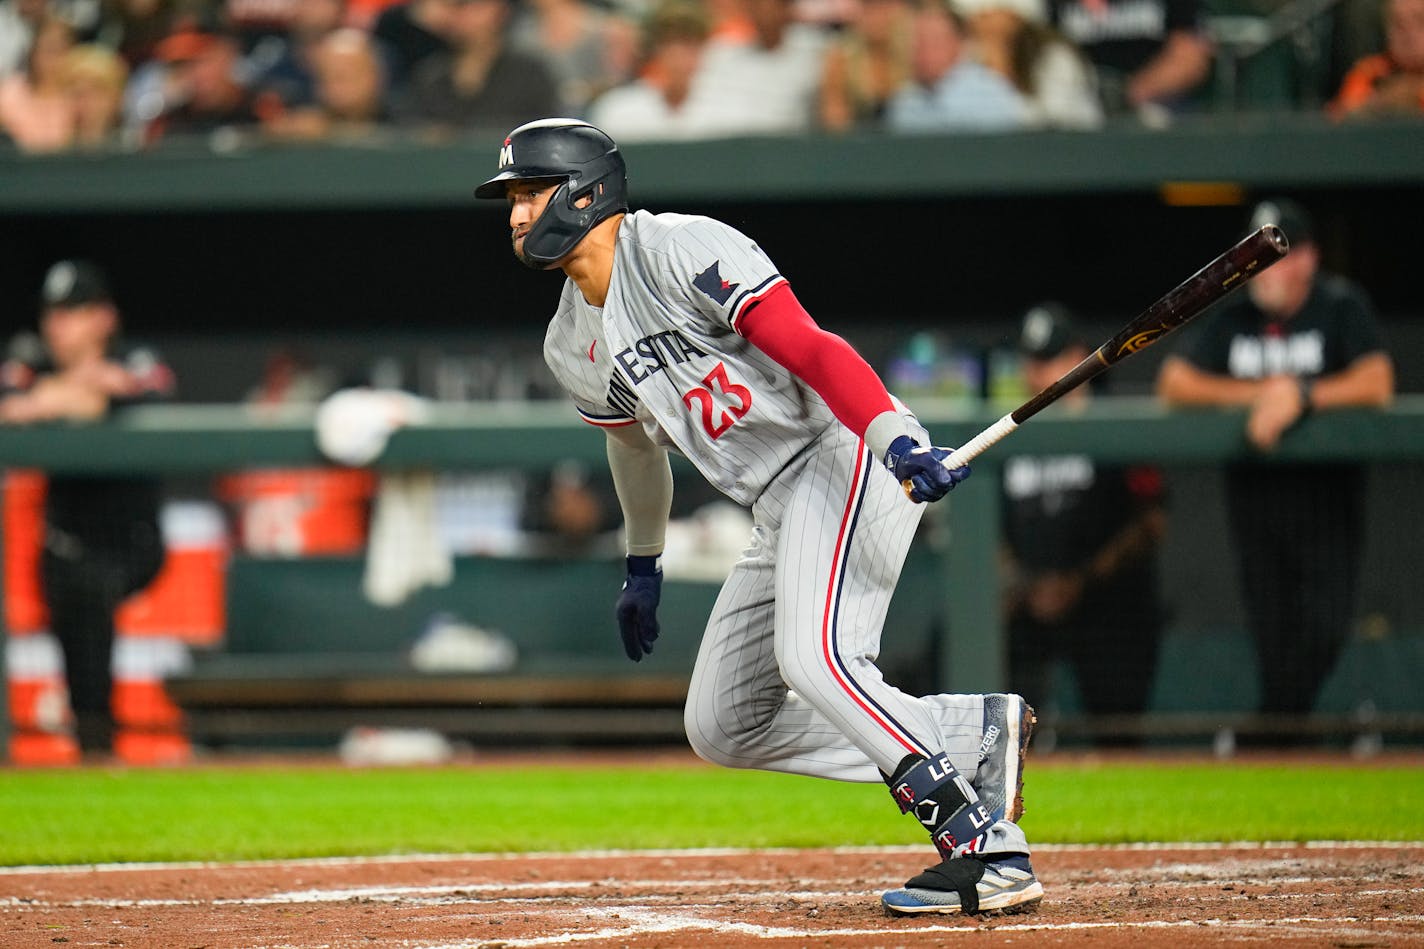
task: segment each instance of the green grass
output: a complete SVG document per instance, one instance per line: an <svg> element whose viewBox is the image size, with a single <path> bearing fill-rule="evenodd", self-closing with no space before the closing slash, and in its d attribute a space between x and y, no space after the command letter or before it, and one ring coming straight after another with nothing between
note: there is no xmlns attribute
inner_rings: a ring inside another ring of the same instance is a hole
<svg viewBox="0 0 1424 949"><path fill-rule="evenodd" d="M786 847L923 843L922 831L895 811L884 788L700 766L639 768L560 766L555 761L522 767L346 770L338 768L205 766L171 770L113 769L0 772L0 865L267 858L411 853L540 851L599 848ZM1032 842L1233 841L1345 839L1424 840L1424 768L1337 765L1175 764L1078 764L1030 768L1024 827Z"/></svg>

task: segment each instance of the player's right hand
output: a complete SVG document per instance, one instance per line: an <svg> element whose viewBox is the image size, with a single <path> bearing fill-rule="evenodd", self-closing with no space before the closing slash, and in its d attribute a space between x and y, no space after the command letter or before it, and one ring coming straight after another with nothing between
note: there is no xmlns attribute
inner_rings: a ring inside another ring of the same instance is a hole
<svg viewBox="0 0 1424 949"><path fill-rule="evenodd" d="M951 453L951 449L919 446L909 435L901 435L892 442L886 453L884 464L902 484L908 497L915 503L938 501L971 473L968 465L950 469L944 463Z"/></svg>
<svg viewBox="0 0 1424 949"><path fill-rule="evenodd" d="M628 556L626 578L616 606L616 615L621 637L628 657L635 662L640 661L643 656L652 652L654 642L660 633L656 612L660 599L662 572L658 557L646 556Z"/></svg>

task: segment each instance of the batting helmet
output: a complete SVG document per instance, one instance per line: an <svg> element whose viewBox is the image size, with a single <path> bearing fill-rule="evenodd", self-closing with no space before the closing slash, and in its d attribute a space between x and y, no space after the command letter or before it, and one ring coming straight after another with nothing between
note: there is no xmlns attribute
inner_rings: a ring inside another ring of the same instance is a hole
<svg viewBox="0 0 1424 949"><path fill-rule="evenodd" d="M478 198L503 198L509 182L531 180L555 180L561 182L541 215L524 238L523 251L525 263L540 269L550 266L568 254L596 225L614 214L628 210L626 168L617 146L609 136L590 124L575 119L553 118L531 122L514 129L505 139L499 154L499 173L475 189ZM591 199L585 207L578 204L586 198Z"/></svg>

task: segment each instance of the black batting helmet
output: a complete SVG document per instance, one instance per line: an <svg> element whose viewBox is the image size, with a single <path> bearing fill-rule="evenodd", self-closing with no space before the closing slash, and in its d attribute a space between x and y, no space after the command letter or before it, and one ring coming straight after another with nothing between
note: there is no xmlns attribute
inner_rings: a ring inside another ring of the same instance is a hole
<svg viewBox="0 0 1424 949"><path fill-rule="evenodd" d="M597 224L616 213L628 210L626 168L617 146L608 135L586 122L565 118L551 118L531 122L514 129L505 139L499 154L499 173L476 188L478 198L504 198L508 182L530 180L555 180L561 182L544 211L524 238L523 251L525 262L542 270L566 256ZM592 199L584 208L577 205L586 197Z"/></svg>

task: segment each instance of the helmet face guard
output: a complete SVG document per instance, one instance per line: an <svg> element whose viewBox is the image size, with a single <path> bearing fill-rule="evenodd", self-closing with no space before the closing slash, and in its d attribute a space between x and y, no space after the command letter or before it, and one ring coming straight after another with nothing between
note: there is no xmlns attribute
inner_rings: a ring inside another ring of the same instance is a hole
<svg viewBox="0 0 1424 949"><path fill-rule="evenodd" d="M510 133L500 151L500 172L476 189L477 198L504 198L510 182L538 180L557 181L558 185L541 215L524 237L522 260L534 269L547 269L566 257L595 226L614 214L628 210L626 167L615 143L605 133L586 123L571 119L547 119L525 124Z"/></svg>

